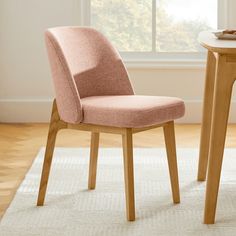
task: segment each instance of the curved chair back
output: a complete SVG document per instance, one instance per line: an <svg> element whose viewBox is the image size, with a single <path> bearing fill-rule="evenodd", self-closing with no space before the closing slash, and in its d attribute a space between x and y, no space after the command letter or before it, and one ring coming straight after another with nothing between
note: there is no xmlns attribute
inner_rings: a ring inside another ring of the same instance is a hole
<svg viewBox="0 0 236 236"><path fill-rule="evenodd" d="M80 99L86 97L92 96L113 95L133 95L134 92L124 65L119 54L102 34L92 28L72 27L58 27L49 29L45 32L46 43L54 84L58 109L61 119L70 123L78 123L83 120L82 105Z"/></svg>

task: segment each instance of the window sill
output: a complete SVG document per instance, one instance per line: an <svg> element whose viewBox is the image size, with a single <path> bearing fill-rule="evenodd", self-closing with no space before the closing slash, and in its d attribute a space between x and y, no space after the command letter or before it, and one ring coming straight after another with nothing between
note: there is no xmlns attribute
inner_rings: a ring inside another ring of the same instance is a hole
<svg viewBox="0 0 236 236"><path fill-rule="evenodd" d="M124 63L128 69L173 69L173 70L180 69L198 69L200 70L205 69L206 65L206 60L202 59L203 60L132 60L124 59Z"/></svg>

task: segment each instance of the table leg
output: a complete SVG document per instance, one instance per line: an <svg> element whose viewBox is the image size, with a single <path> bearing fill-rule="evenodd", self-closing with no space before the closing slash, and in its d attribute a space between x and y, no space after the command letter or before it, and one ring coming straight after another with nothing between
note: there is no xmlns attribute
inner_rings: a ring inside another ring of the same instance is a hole
<svg viewBox="0 0 236 236"><path fill-rule="evenodd" d="M227 65L226 56L219 56L218 61L217 59L216 77L214 95L214 99L212 119L212 123L210 143L209 162L206 191L205 208L204 223L209 224L213 224L215 220L215 215L220 178L224 149L227 126L230 104L233 83L232 72L229 66Z"/></svg>
<svg viewBox="0 0 236 236"><path fill-rule="evenodd" d="M208 51L207 62L206 72L205 85L204 99L203 110L202 125L201 130L200 151L199 155L198 174L198 181L204 181L206 178L206 173L208 161L209 149L210 138L211 126L212 113L213 101L213 97L215 78L215 71L216 59L214 55L211 51Z"/></svg>

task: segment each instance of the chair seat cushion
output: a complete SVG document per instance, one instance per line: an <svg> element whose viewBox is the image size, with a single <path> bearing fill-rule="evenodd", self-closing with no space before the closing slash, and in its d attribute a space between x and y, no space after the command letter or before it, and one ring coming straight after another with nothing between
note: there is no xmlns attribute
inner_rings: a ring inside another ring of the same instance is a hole
<svg viewBox="0 0 236 236"><path fill-rule="evenodd" d="M173 97L153 96L131 95L118 95L114 96L96 96L88 97L81 99L83 112L83 119L82 123L109 126L119 127L134 128L146 127L163 123L174 120L183 116L185 111L184 103L181 99Z"/></svg>

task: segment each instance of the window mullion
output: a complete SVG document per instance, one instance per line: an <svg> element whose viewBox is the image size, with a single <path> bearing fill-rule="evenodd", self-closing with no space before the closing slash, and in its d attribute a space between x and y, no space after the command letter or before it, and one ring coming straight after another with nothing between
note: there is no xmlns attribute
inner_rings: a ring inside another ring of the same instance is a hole
<svg viewBox="0 0 236 236"><path fill-rule="evenodd" d="M228 28L229 22L228 17L229 19L229 11L228 13L229 7L229 1L227 0L218 0L218 27L219 29Z"/></svg>
<svg viewBox="0 0 236 236"><path fill-rule="evenodd" d="M80 20L82 25L85 26L90 26L91 24L91 0L80 0L80 5L81 9L80 13L81 17L80 17L81 19Z"/></svg>
<svg viewBox="0 0 236 236"><path fill-rule="evenodd" d="M152 52L155 53L156 51L156 0L152 0Z"/></svg>

